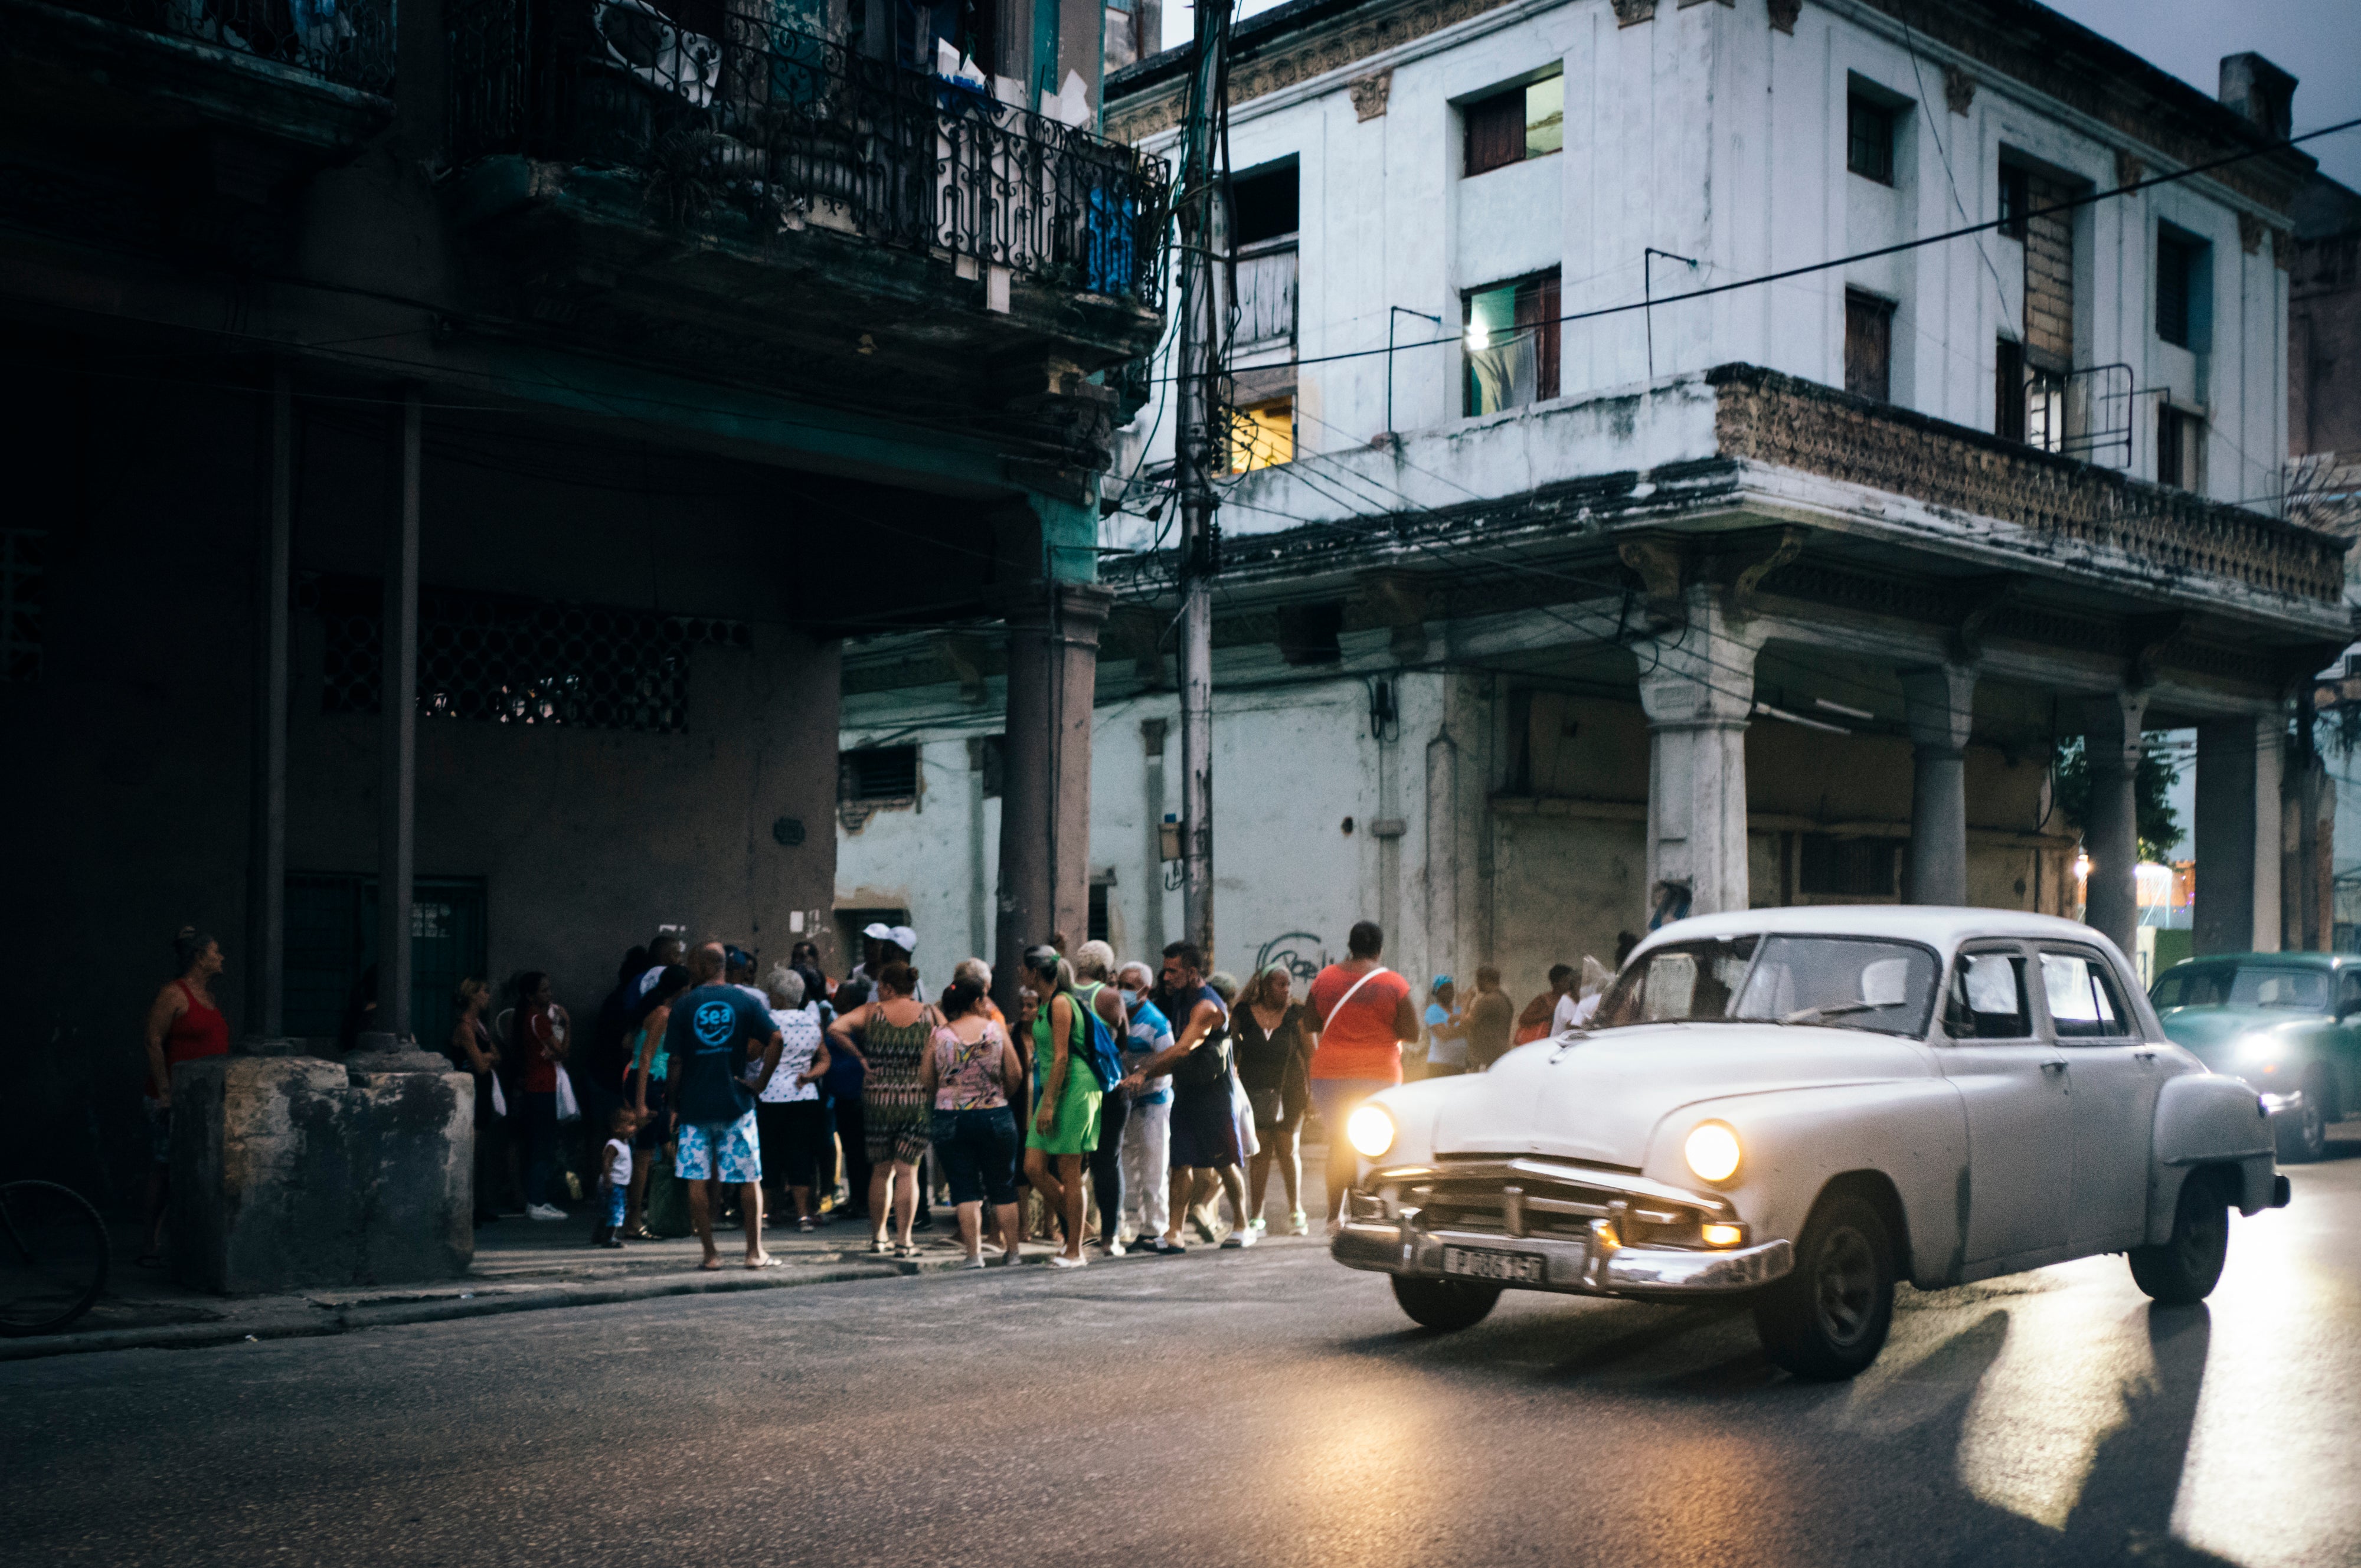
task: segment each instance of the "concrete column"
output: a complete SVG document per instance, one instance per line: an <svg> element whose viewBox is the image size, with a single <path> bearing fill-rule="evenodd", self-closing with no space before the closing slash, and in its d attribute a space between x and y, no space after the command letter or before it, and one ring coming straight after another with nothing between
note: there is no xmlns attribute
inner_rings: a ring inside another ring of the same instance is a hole
<svg viewBox="0 0 2361 1568"><path fill-rule="evenodd" d="M1010 605L1007 696L994 958L995 989L1004 1009L1014 1007L1023 948L1062 933L1071 948L1086 936L1088 907L1088 839L1090 762L1097 643L1113 596L1094 584L1037 584Z"/></svg>
<svg viewBox="0 0 2361 1568"><path fill-rule="evenodd" d="M1721 609L1719 592L1702 585L1686 593L1686 626L1633 644L1640 664L1640 695L1651 730L1647 862L1649 908L1642 913L1652 927L1665 918L1749 908L1744 734L1752 706L1752 672L1761 640Z"/></svg>
<svg viewBox="0 0 2361 1568"><path fill-rule="evenodd" d="M274 371L269 403L269 468L257 592L259 597L252 725L252 817L249 869L247 981L249 1032L268 1039L281 1034L284 985L284 927L292 477L291 384L289 370L282 365Z"/></svg>
<svg viewBox="0 0 2361 1568"><path fill-rule="evenodd" d="M1914 784L1911 850L1904 897L1905 904L1955 905L1967 904L1965 748L1971 735L1974 672L1957 664L1902 671L1906 718L1914 747Z"/></svg>
<svg viewBox="0 0 2361 1568"><path fill-rule="evenodd" d="M420 503L423 459L423 408L414 390L405 400L400 430L400 489L398 506L387 543L381 640L383 659L380 687L378 975L376 1032L390 1033L398 1040L413 1034L410 1010L412 907L414 865L415 736Z"/></svg>
<svg viewBox="0 0 2361 1568"><path fill-rule="evenodd" d="M2284 717L2275 712L2206 721L2198 727L2193 850L2196 867L2192 945L2197 955L2279 950L2280 929L2281 751Z"/></svg>
<svg viewBox="0 0 2361 1568"><path fill-rule="evenodd" d="M1153 967L1169 938L1165 930L1165 898L1163 847L1163 819L1167 810L1165 757L1169 721L1161 718L1141 719L1140 731L1144 756L1143 784L1146 840L1142 935L1139 952Z"/></svg>
<svg viewBox="0 0 2361 1568"><path fill-rule="evenodd" d="M2137 917L2136 869L2137 861L2135 777L2143 751L2142 729L2147 694L2120 691L2085 703L2085 749L2091 789L2088 818L2084 827L2085 848L2092 862L2085 888L2085 922L2114 941L2128 956L2135 948Z"/></svg>

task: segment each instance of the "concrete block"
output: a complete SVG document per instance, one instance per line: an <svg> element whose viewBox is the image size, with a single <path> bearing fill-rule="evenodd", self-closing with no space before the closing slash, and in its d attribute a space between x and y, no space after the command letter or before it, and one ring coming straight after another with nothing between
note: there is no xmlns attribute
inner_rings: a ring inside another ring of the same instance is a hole
<svg viewBox="0 0 2361 1568"><path fill-rule="evenodd" d="M241 1054L184 1064L175 1069L170 1234L174 1270L184 1284L229 1294L443 1278L464 1273L472 1258L472 1079L425 1052L361 1053L340 1062L313 1057Z"/></svg>

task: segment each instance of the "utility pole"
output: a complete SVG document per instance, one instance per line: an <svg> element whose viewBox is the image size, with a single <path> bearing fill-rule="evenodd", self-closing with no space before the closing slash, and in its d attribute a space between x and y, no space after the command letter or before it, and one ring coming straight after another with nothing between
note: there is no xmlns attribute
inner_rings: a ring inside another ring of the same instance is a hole
<svg viewBox="0 0 2361 1568"><path fill-rule="evenodd" d="M1215 951L1212 830L1211 664L1211 582L1218 567L1217 498L1212 483L1214 459L1225 442L1219 382L1221 337L1212 262L1217 205L1223 199L1216 172L1217 122L1224 114L1231 0L1197 0L1194 62L1180 145L1180 166L1176 207L1180 243L1176 482L1180 521L1180 663L1182 787L1181 836L1184 937L1202 949L1210 965Z"/></svg>

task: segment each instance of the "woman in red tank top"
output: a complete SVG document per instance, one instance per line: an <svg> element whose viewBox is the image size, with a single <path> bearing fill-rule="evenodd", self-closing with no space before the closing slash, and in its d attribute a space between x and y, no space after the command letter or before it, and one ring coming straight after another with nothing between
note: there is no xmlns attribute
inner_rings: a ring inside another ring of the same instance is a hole
<svg viewBox="0 0 2361 1568"><path fill-rule="evenodd" d="M148 1016L146 1037L148 1069L145 1088L151 1133L151 1167L147 1246L137 1262L148 1266L161 1266L159 1249L168 1188L172 1068L181 1063L227 1053L229 1039L227 1021L212 993L211 984L225 966L218 941L186 926L175 936L175 952L182 972L159 990Z"/></svg>

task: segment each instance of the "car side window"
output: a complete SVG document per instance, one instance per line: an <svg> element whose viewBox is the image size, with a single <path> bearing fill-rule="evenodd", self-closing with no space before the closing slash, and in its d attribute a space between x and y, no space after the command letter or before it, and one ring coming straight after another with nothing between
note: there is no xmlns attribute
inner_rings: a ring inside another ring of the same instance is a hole
<svg viewBox="0 0 2361 1568"><path fill-rule="evenodd" d="M2361 1009L2361 971L2347 971L2341 975L2337 994L2336 1011L2340 1019Z"/></svg>
<svg viewBox="0 0 2361 1568"><path fill-rule="evenodd" d="M1946 1006L1945 1027L1951 1039L2026 1039L2034 1034L2033 1022L2025 983L2025 958L2009 950L1961 953L1955 968Z"/></svg>
<svg viewBox="0 0 2361 1568"><path fill-rule="evenodd" d="M2061 1042L2121 1037L2133 1033L2129 1015L2110 966L2095 955L2067 952L2043 952L2040 957L2044 991L2056 1036Z"/></svg>

